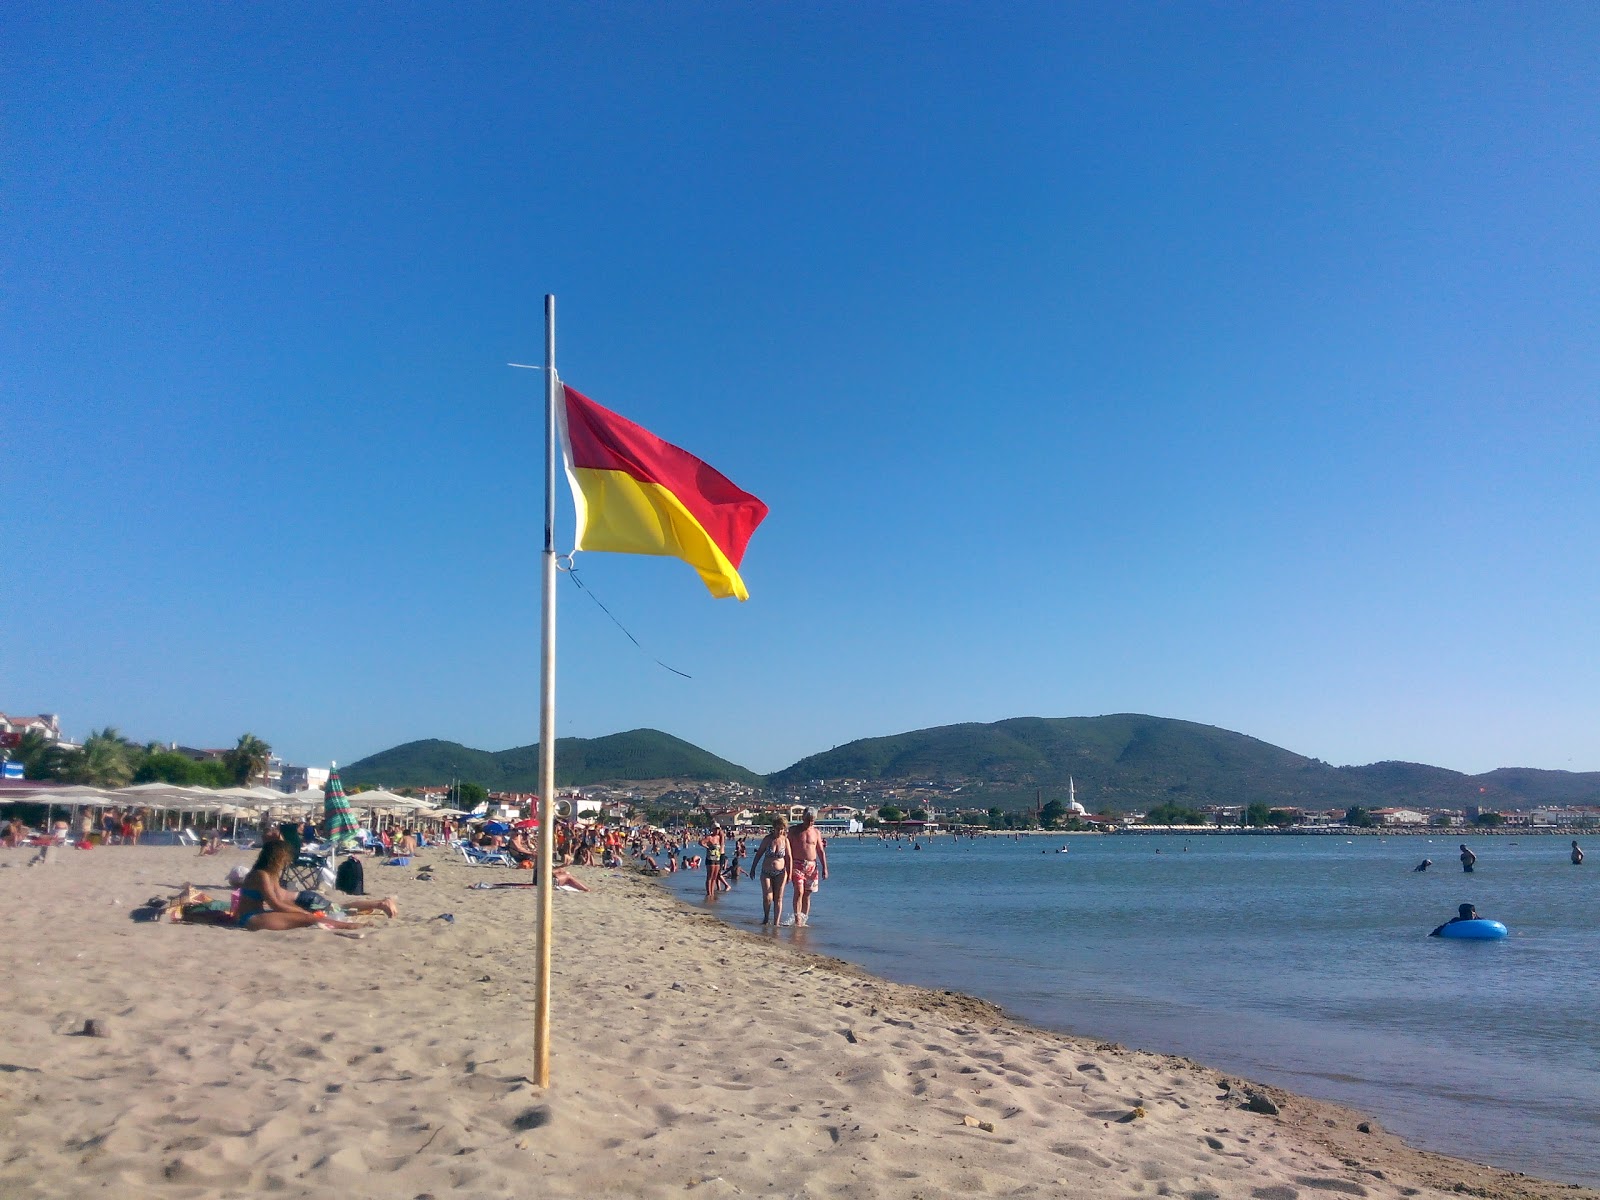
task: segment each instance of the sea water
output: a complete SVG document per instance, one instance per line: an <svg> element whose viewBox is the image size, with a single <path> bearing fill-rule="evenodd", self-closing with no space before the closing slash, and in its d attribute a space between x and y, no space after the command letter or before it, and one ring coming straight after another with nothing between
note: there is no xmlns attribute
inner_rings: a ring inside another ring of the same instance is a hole
<svg viewBox="0 0 1600 1200"><path fill-rule="evenodd" d="M1135 835L991 837L974 840L937 837L919 843L838 837L829 840L830 878L816 895L811 927L772 932L808 949L850 960L891 979L981 996L1035 1025L1191 1057L1231 1073L1361 1108L1416 1145L1558 1180L1600 1185L1600 837L1587 866L1570 865L1568 839L1551 837ZM1494 943L1426 937L1464 901L1511 928L1510 938ZM761 903L755 884L746 879L711 907L732 923L758 929ZM688 871L665 878L687 900L703 896L703 874ZM1475 874L1461 872L1456 849L1463 840L1479 855ZM1411 870L1424 856L1435 861L1425 874Z"/></svg>

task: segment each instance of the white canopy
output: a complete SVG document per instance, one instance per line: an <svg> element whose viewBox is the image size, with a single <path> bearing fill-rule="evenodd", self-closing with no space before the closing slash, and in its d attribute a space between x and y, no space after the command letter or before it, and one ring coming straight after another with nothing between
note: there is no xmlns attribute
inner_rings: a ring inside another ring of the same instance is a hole
<svg viewBox="0 0 1600 1200"><path fill-rule="evenodd" d="M352 808L360 808L409 811L428 808L425 802L404 796L382 789L375 789L348 794L346 798Z"/></svg>
<svg viewBox="0 0 1600 1200"><path fill-rule="evenodd" d="M63 788L43 787L17 790L6 794L6 799L25 800L30 803L61 803L69 805L102 804L115 800L115 794L105 790L84 785L75 785Z"/></svg>

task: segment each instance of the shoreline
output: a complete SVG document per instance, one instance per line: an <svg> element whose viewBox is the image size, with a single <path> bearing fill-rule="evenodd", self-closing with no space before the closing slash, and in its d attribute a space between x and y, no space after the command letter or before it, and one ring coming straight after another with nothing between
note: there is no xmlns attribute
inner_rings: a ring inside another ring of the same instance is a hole
<svg viewBox="0 0 1600 1200"><path fill-rule="evenodd" d="M593 893L557 893L551 1089L530 1085L533 891L468 889L477 882L525 882L527 873L469 866L428 850L433 879L368 861L368 892L399 895L402 914L357 942L318 932L271 934L129 921L131 908L184 882L216 883L243 853L198 860L187 848L111 848L64 855L58 864L27 870L23 851L0 851L0 901L14 917L0 953L13 1018L0 1061L0 1112L6 1119L0 1193L72 1198L103 1185L125 1195L415 1198L421 1194L582 1196L921 1196L999 1194L1225 1197L1476 1195L1522 1200L1600 1199L1600 1193L1413 1149L1354 1111L1237 1079L1185 1059L1034 1028L973 997L894 983L784 939L738 929L634 872L580 869ZM1269 1097L1281 1110L1275 1117L1240 1108L1245 1090ZM78 1036L89 1019L104 1021L109 1037Z"/></svg>

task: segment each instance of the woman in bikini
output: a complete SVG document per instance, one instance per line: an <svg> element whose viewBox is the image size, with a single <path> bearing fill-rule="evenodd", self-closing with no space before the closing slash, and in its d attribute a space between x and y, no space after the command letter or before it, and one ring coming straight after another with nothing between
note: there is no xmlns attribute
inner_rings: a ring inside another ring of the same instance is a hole
<svg viewBox="0 0 1600 1200"><path fill-rule="evenodd" d="M750 874L760 880L763 908L763 925L780 924L784 896L792 866L792 853L787 833L787 821L782 815L773 817L770 832L761 843L751 861Z"/></svg>
<svg viewBox="0 0 1600 1200"><path fill-rule="evenodd" d="M295 896L282 888L280 880L283 871L293 861L294 851L287 841L275 838L263 848L251 870L240 883L237 913L220 913L203 908L183 910L182 920L192 923L229 924L252 931L282 931L319 926L340 930L359 929L356 923L332 919L327 913L313 912L298 905ZM348 911L361 912L380 911L392 919L397 913L396 898L388 897L381 901L346 900L340 906Z"/></svg>
<svg viewBox="0 0 1600 1200"><path fill-rule="evenodd" d="M715 898L722 874L725 843L725 837L719 825L713 823L710 831L700 844L706 849L706 897L708 901Z"/></svg>

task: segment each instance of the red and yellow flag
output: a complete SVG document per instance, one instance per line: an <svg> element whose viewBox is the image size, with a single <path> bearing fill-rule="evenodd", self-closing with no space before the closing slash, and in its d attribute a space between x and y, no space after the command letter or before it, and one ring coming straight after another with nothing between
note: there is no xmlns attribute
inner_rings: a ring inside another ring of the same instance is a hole
<svg viewBox="0 0 1600 1200"><path fill-rule="evenodd" d="M564 384L562 432L563 453L577 513L576 549L679 557L694 567L714 597L749 598L738 571L749 539L768 511L767 506L698 458L603 407Z"/></svg>

